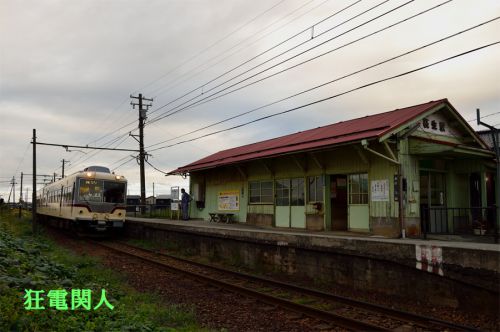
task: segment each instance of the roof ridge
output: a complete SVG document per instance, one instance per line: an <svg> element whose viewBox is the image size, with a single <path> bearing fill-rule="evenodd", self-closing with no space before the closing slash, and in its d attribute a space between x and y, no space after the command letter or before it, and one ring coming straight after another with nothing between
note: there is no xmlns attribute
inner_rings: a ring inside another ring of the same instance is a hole
<svg viewBox="0 0 500 332"><path fill-rule="evenodd" d="M433 100L423 103L401 108L390 110L392 111L387 111L379 113L368 115L363 116L351 119L340 121L326 125L313 128L307 129L284 135L251 143L238 146L218 151L217 153L228 151L234 149L238 149L275 140L282 139L286 137L295 135L297 134L315 130L322 128L333 126L341 123L345 123L354 121L369 117L377 116L403 110L404 109L416 107L432 103L447 101L447 98L442 98L444 99Z"/></svg>

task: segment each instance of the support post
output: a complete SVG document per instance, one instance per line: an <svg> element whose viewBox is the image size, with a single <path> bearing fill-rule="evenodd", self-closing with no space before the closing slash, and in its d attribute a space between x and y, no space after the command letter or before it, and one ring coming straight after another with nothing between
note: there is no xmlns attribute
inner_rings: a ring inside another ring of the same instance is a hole
<svg viewBox="0 0 500 332"><path fill-rule="evenodd" d="M496 158L496 184L495 182L496 214L495 212L496 217L494 231L494 242L497 243L499 242L500 217L500 145L499 138L500 129L498 129L481 121L480 118L480 108L476 109L477 123L478 125L482 125L490 129L492 137L493 145L494 150Z"/></svg>

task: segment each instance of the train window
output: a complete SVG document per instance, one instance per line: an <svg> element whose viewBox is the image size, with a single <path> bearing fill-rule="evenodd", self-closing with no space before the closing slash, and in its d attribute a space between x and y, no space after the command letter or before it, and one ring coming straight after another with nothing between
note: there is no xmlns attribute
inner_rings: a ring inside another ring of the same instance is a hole
<svg viewBox="0 0 500 332"><path fill-rule="evenodd" d="M104 198L104 202L113 203L125 203L125 183L121 183L106 181L104 181L104 190L103 194Z"/></svg>
<svg viewBox="0 0 500 332"><path fill-rule="evenodd" d="M80 179L80 185L79 194L80 200L91 202L102 202L102 181L92 180Z"/></svg>

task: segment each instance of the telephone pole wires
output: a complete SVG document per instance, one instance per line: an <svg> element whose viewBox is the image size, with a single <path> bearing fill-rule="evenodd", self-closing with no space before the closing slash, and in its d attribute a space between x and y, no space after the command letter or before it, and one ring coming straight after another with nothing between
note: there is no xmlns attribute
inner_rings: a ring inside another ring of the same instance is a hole
<svg viewBox="0 0 500 332"><path fill-rule="evenodd" d="M147 154L144 150L144 125L147 118L146 114L148 109L153 105L150 103L144 103L147 102L151 102L154 100L146 98L140 93L138 96L129 95L132 99L131 104L133 107L138 106L139 114L139 126L138 124L139 132L139 158L140 172L141 194L141 199L142 211L146 203L145 175L145 159L147 158ZM136 135L129 134L137 140Z"/></svg>

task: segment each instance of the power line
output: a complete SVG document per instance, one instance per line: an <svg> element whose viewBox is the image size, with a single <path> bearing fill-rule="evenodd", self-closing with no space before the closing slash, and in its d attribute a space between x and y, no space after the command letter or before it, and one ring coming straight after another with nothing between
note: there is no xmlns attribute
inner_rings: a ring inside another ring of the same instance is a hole
<svg viewBox="0 0 500 332"><path fill-rule="evenodd" d="M374 81L340 93L305 104L283 111L275 113L262 117L234 126L203 135L194 138L151 150L151 152L158 150L167 148L193 141L220 133L232 130L254 123L280 115L292 112L304 108L330 100L353 92L359 90L401 77L420 71L451 60L495 45L500 44L500 41L496 41L455 55L449 57L415 69Z"/></svg>
<svg viewBox="0 0 500 332"><path fill-rule="evenodd" d="M85 146L71 145L60 144L52 143L48 143L38 142L37 140L36 145L40 145L53 146L62 147L66 149L71 147L72 148L90 149L97 150L119 151L135 152L139 152L139 150L127 149L110 148L100 147Z"/></svg>
<svg viewBox="0 0 500 332"><path fill-rule="evenodd" d="M311 88L301 91L292 95L267 104L219 121L211 124L167 140L150 145L148 148L162 144L194 133L237 118L279 103L325 86L339 81L358 74L360 73L387 63L416 52L439 43L488 24L500 19L500 17L497 17L478 24L460 31L408 51L384 60L372 65L363 68L315 86ZM488 116L500 113L499 111Z"/></svg>
<svg viewBox="0 0 500 332"><path fill-rule="evenodd" d="M197 57L206 51L225 38L229 37L229 34L227 36L201 51L196 55L194 55L190 58L178 65L173 68L168 72L159 78L154 80L142 87L134 91L136 92L140 90L144 89L158 81L162 79L171 73ZM100 140L130 126L130 125L135 124L136 120L130 122L111 132L97 138L89 143L96 142L100 141ZM266 10L259 15L263 15L284 1L285 0L281 0L275 5ZM128 99L123 100L117 108L124 104ZM232 32L234 33L245 26L241 26L241 27ZM246 25L250 24L252 22L247 22ZM255 16L254 20L257 18ZM311 0L311 2L315 0Z"/></svg>
<svg viewBox="0 0 500 332"><path fill-rule="evenodd" d="M163 171L162 171L153 165L148 161L146 161L147 164L151 166L151 167L157 171L166 175L168 175L168 173Z"/></svg>
<svg viewBox="0 0 500 332"><path fill-rule="evenodd" d="M390 10L348 30L329 39L305 50L276 64L249 76L218 91L187 106L188 107L211 97L231 88L267 71L289 61L315 49L339 37L355 30L390 13L403 7L411 3L416 0L411 0ZM222 82L199 95L189 99L156 117L147 122L150 124L160 120L165 117L179 112L174 110L198 98L202 95L211 91L247 73L283 55L312 40L313 39L309 39L282 52L259 64L254 66L249 69ZM380 5L386 2L385 0L377 5L372 7L367 10L348 19L325 31L322 34L329 32L338 27L343 25L360 16L376 8ZM156 112L170 104L165 104L150 113Z"/></svg>
<svg viewBox="0 0 500 332"><path fill-rule="evenodd" d="M500 111L496 112L480 117L482 118L480 119L482 119L498 114L500 114ZM472 119L466 121L469 122L477 121L477 118Z"/></svg>
<svg viewBox="0 0 500 332"><path fill-rule="evenodd" d="M133 92L135 93L140 90L143 90L167 76L179 68L190 62L198 57L221 42L242 29L246 26L258 19L260 17L266 14L273 9L285 1L286 0L280 0L272 6L254 17L245 23L222 38L213 43L201 51L190 57L181 63L177 65L168 72L157 79L147 84L141 88Z"/></svg>
<svg viewBox="0 0 500 332"><path fill-rule="evenodd" d="M351 45L365 39L384 31L424 14L452 1L454 0L449 0L427 9L383 28L347 43L296 64L274 73L229 91L221 95L218 94L232 87L266 71L288 60L285 60L258 73L231 85L212 94L204 98L177 110L174 108L164 113L163 115L151 120L148 124L156 122L164 118L183 111L189 108L195 107L209 102L240 90L247 87L263 81L267 79L314 60L325 55ZM351 31L358 27L354 27ZM336 36L332 38L338 37Z"/></svg>
<svg viewBox="0 0 500 332"><path fill-rule="evenodd" d="M113 167L113 171L115 171L119 168L130 162L131 162L131 161L136 159L136 157L131 157L131 159L126 161L119 165L114 168Z"/></svg>
<svg viewBox="0 0 500 332"><path fill-rule="evenodd" d="M164 107L171 104L176 101L177 101L198 90L220 78L228 74L250 62L265 54L289 41L309 30L317 25L322 23L362 1L363 0L358 0L353 3L332 14L325 18L321 20L293 35L254 56L249 59L225 72L201 85L200 85L181 96L176 98L165 105L162 106ZM323 1L320 5L324 4L327 1ZM150 112L153 113L161 109ZM226 57L220 61L227 59ZM218 62L213 65L219 64ZM387 0L384 2L391 1ZM260 37L257 41L261 39Z"/></svg>
<svg viewBox="0 0 500 332"><path fill-rule="evenodd" d="M97 142L108 136L109 136L126 128L130 126L131 125L135 124L135 120L126 124L115 130L100 137L93 141L93 142ZM343 11L362 1L363 0L358 0L337 12L317 22L312 26L317 25L325 21ZM298 8L287 15L288 16L295 12L297 10L305 6L305 5L303 5ZM272 23L265 28L262 30L264 30L273 25L275 23ZM319 5L314 8L312 9L314 9L320 6L326 2L326 0ZM300 34L309 29L311 28L308 28L299 33ZM294 18L294 19L286 23L287 24L288 24L297 18ZM227 72L228 73L237 68L233 68L232 70ZM306 3L306 5L312 2L311 0L310 2ZM98 150L94 155L100 152ZM157 110L150 112L153 113L157 111ZM183 96L175 100L177 100L181 98L185 96ZM235 46L237 46L242 43L239 43ZM192 90L196 92L197 89ZM293 36L289 38L289 39L293 38ZM386 2L390 0L386 0L385 2ZM276 47L280 45L276 45L275 47ZM261 55L265 53L264 51ZM150 86L153 82L149 84ZM253 60L251 59L252 60L247 60L249 61ZM131 130L134 131L136 130Z"/></svg>
<svg viewBox="0 0 500 332"><path fill-rule="evenodd" d="M156 93L155 98L160 94L164 93L186 81L195 77L228 58L246 48L255 43L255 41L244 47L239 49L227 56L212 64L211 66L189 76L178 82L181 78L186 76L228 52L234 49L243 43L253 38L257 34L268 29L268 28L306 6L313 2L315 0L310 0L293 10L282 18L275 21L268 25L251 36L239 42L202 63L188 71L172 81L164 87L160 87L149 93ZM256 40L257 41L272 33L277 30L281 29L284 25L279 28L261 37ZM286 25L292 22L297 19L301 16L309 12L309 11L291 20L285 24ZM312 10L331 0L325 0L317 6L310 10ZM197 91L194 89L192 92Z"/></svg>

